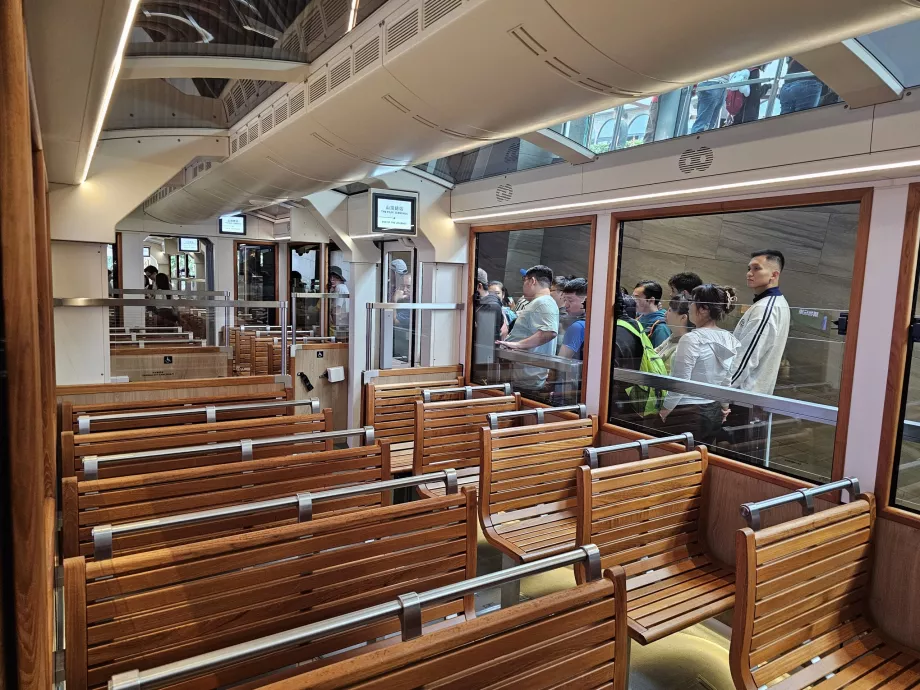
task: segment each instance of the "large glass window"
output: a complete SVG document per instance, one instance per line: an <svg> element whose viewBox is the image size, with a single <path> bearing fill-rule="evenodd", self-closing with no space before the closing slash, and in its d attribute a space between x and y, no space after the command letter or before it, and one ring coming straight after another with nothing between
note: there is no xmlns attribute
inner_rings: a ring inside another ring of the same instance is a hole
<svg viewBox="0 0 920 690"><path fill-rule="evenodd" d="M592 240L592 227L589 223L480 233L475 234L474 296L471 302L474 308L471 347L471 377L477 384L508 382L526 398L546 403L571 404L582 400L582 365L584 357L590 247Z"/></svg>
<svg viewBox="0 0 920 690"><path fill-rule="evenodd" d="M810 481L829 481L833 464L837 410L846 342L844 315L849 308L860 204L852 203L625 222L621 224L614 352L608 421L655 435L689 432L724 455Z"/></svg>
<svg viewBox="0 0 920 690"><path fill-rule="evenodd" d="M278 301L277 271L277 246L273 244L245 242L237 242L237 275L236 296L238 300L261 301ZM277 309L259 308L237 309L237 323L243 325L274 325L278 323Z"/></svg>

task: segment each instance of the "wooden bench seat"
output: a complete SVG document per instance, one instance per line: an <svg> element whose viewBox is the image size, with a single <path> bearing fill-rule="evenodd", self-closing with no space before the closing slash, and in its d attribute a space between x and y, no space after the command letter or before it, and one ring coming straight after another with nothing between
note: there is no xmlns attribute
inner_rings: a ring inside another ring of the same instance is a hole
<svg viewBox="0 0 920 690"><path fill-rule="evenodd" d="M182 425L159 427L154 431L141 429L74 435L72 431L61 433L62 476L83 479L83 458L125 453L136 453L213 443L283 436L332 430L332 410L326 409L320 414L296 415L193 425ZM241 461L241 451L237 449L232 451L190 452L188 457L178 456L160 459L142 458L100 467L98 479L129 474ZM274 456L294 452L295 448L316 446L305 439L292 439L292 443L253 449L253 458Z"/></svg>
<svg viewBox="0 0 920 690"><path fill-rule="evenodd" d="M872 621L869 609L872 568L872 542L875 519L875 503L872 494L862 494L849 503L758 531L745 528L736 534L737 603L734 614L730 663L735 686L742 690L765 688L784 690L858 688L864 690L903 690L920 686L920 654L886 639ZM917 584L904 582L905 588Z"/></svg>
<svg viewBox="0 0 920 690"><path fill-rule="evenodd" d="M64 478L62 484L63 535L62 548L65 557L83 555L90 559L93 554L92 527L138 521L293 495L299 493L391 479L388 443L380 444L151 473L80 482L74 477ZM158 548L297 521L297 507L291 506L245 516L229 517L198 524L114 537L113 550L116 556ZM389 491L317 503L313 514L317 515L390 504Z"/></svg>
<svg viewBox="0 0 920 690"><path fill-rule="evenodd" d="M475 492L469 492L362 511L89 563L82 556L64 560L66 675L67 689L103 688L112 675L137 669L144 670L386 602L408 591L425 591L473 577L476 561ZM169 687L205 689L223 687L258 677L261 684L272 680L276 671L289 676L310 667L291 667L401 630L397 616L385 621L268 654L215 671L191 677ZM455 615L458 623L474 612L472 595L428 609L428 621Z"/></svg>
<svg viewBox="0 0 920 690"><path fill-rule="evenodd" d="M583 460L583 449L594 444L597 433L597 417L496 430L481 427L482 457L480 477L481 497L479 510L486 540L513 560L525 562L573 548L575 544L577 513L576 475Z"/></svg>
<svg viewBox="0 0 920 690"><path fill-rule="evenodd" d="M427 388L453 387L462 385L463 379L458 375L456 378L428 381L417 381L382 384L367 383L365 389L365 425L374 426L378 439L390 441L391 447L391 455L394 473L411 471L413 464L415 432L415 404L422 399L422 391ZM438 396L442 399L449 399L449 396ZM407 374L411 374L411 370L407 370Z"/></svg>
<svg viewBox="0 0 920 690"><path fill-rule="evenodd" d="M533 600L375 651L319 668L267 686L264 690L342 690L358 688L369 690L412 690L416 688L445 687L466 690L505 688L544 690L625 690L627 686L628 658L628 638L626 634L623 572L606 571L601 579Z"/></svg>
<svg viewBox="0 0 920 690"><path fill-rule="evenodd" d="M416 403L415 421L416 425L414 452L413 474L420 475L446 469L457 469L458 485L478 488L481 457L480 429L488 424L488 414L512 411L520 409L520 393L515 395L465 400L425 403L421 401ZM444 495L445 488L442 482L417 487L421 496ZM511 426L510 420L503 426Z"/></svg>
<svg viewBox="0 0 920 690"><path fill-rule="evenodd" d="M129 403L102 403L82 405L62 404L61 417L62 431L80 432L80 417L141 412L174 411L186 408L254 404L288 400L293 400L293 388L282 391L272 391L161 400L141 401ZM162 417L150 416L135 419L93 420L90 432L118 431L136 428L146 428L175 425L177 417L167 415ZM228 421L271 416L275 414L291 414L288 408L278 406L277 411L270 414L263 409L217 411L217 421ZM205 412L182 415L181 423L207 423L207 417Z"/></svg>
<svg viewBox="0 0 920 690"><path fill-rule="evenodd" d="M730 568L716 562L709 553L706 542L706 486L708 474L708 459L706 447L688 452L596 469L585 466L578 470L578 545L593 543L600 549L603 567L621 565L626 569L630 634L642 644L647 644L730 609L734 604L734 575Z"/></svg>

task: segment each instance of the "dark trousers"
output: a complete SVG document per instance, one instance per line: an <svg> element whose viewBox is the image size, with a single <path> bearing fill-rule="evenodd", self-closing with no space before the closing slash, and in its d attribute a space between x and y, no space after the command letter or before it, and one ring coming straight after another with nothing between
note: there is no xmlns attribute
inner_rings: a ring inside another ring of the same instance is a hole
<svg viewBox="0 0 920 690"><path fill-rule="evenodd" d="M670 435L682 434L688 432L692 433L696 442L711 445L716 443L720 435L722 424L722 418L721 405L717 402L698 405L679 405L672 410L665 421L661 422L659 417L660 430Z"/></svg>

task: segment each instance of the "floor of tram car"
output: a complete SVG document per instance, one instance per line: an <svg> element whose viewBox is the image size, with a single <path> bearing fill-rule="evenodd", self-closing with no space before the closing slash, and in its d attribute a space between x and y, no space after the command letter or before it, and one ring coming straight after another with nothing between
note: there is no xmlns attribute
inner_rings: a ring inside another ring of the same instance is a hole
<svg viewBox="0 0 920 690"><path fill-rule="evenodd" d="M631 640L629 690L734 690L729 665L730 627L723 622L713 619L645 646ZM525 578L521 582L521 601L576 586L572 566ZM502 570L502 554L480 538L477 561L477 576ZM496 588L477 593L475 603L477 614L488 613L500 608L500 590Z"/></svg>

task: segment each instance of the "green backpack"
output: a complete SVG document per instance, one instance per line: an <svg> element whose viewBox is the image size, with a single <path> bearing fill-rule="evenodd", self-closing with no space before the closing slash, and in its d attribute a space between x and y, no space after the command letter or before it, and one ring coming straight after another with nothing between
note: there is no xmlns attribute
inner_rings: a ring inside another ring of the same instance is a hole
<svg viewBox="0 0 920 690"><path fill-rule="evenodd" d="M665 363L656 351L649 338L643 330L634 328L629 322L622 320L617 320L616 325L623 327L640 340L643 350L639 371L659 375L668 376L668 371ZM656 389L648 386L634 385L625 390L636 412L644 416L656 415L660 410L666 394L664 389Z"/></svg>

